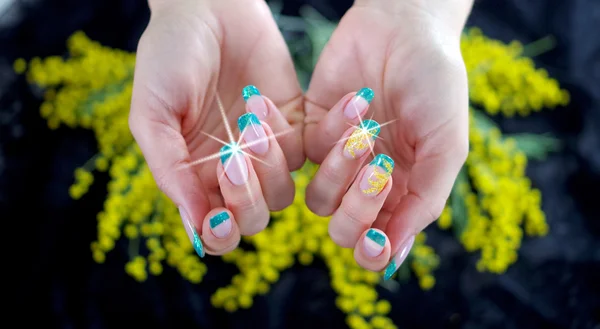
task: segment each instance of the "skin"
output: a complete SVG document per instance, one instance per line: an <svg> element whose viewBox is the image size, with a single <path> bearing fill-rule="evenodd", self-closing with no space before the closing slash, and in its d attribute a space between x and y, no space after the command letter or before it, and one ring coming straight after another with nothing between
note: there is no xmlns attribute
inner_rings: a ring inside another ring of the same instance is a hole
<svg viewBox="0 0 600 329"><path fill-rule="evenodd" d="M372 156L367 154L338 176L348 181L347 191L342 187L328 191L318 174L307 190L306 199L309 208L318 214L333 215L330 234L335 242L346 247L356 247L355 256L359 265L372 270L381 270L409 237L419 232L439 216L458 172L468 154L468 94L466 73L459 46L460 35L471 6L471 0L435 1L409 0L357 0L344 16L320 57L306 95L302 95L287 48L265 3L259 0L150 0L152 17L138 47L130 123L131 130L141 148L159 187L181 208L185 210L202 238L208 254L223 254L235 248L241 235L256 233L268 223L268 210L280 209L290 204L291 200L273 200L270 195L293 195L293 184L289 183L289 172L301 167L306 157L319 164L336 157L342 146L334 143L350 132L348 124L340 118L340 107L352 97L351 92L366 86L372 88L376 95L365 116L381 123L392 122L382 128L374 147L375 154L385 153L397 163L391 178L379 196L368 200L359 224L346 217L354 199L362 202L358 182ZM245 112L241 91L248 83L258 86L270 107L269 117L264 122L270 134L294 128L294 132L271 140L268 156L280 178L265 177L261 172L269 172L253 160L247 158L251 188L261 192L252 199L244 199L242 189L232 189L219 173L224 169L216 160L182 170L181 165L219 151L221 145L198 132L203 131L227 140L216 104L215 91L219 93L231 123ZM232 212L233 228L229 237L220 240L211 235L206 221L216 212L238 207L245 206L260 217L252 228L241 212ZM369 227L377 228L387 237L381 255L368 257L360 246ZM353 226L359 233L348 236L343 229ZM342 198L327 197L337 193ZM234 206L227 200L237 200Z"/></svg>

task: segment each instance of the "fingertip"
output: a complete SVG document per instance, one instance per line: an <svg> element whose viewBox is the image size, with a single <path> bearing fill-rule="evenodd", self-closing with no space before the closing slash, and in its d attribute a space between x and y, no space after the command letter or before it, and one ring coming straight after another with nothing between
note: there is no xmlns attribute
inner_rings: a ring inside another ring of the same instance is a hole
<svg viewBox="0 0 600 329"><path fill-rule="evenodd" d="M360 266L368 270L375 271L380 271L384 269L390 256L391 250L391 246L387 236L382 230L370 228L364 232L356 244L354 254L355 259Z"/></svg>
<svg viewBox="0 0 600 329"><path fill-rule="evenodd" d="M206 252L212 255L222 255L235 249L240 241L241 237L237 223L232 213L228 209L220 207L212 210L208 213L203 222L203 229L202 240L204 241Z"/></svg>

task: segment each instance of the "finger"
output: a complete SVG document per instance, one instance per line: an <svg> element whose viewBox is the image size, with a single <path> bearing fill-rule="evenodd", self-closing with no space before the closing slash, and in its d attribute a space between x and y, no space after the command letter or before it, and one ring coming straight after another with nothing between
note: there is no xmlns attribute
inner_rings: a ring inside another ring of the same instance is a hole
<svg viewBox="0 0 600 329"><path fill-rule="evenodd" d="M268 97L262 95L256 86L248 85L242 90L242 95L246 104L246 111L250 113L254 113L259 119L268 123L276 135L277 141L284 153L287 160L288 170L293 171L300 168L304 164L305 158L303 150L303 143L301 134L302 128L301 124L295 129L290 124L284 115ZM293 113L299 113L302 111L293 111Z"/></svg>
<svg viewBox="0 0 600 329"><path fill-rule="evenodd" d="M155 96L148 94L144 91L134 88L129 119L130 129L143 154L153 176L160 190L172 200L178 208L187 233L197 253L202 257L204 253L203 245L196 232L196 228L200 228L203 219L210 209L210 205L205 193L203 185L194 168L189 166L191 161L186 142L181 133L181 118L172 111L164 107L162 102L156 100Z"/></svg>
<svg viewBox="0 0 600 329"><path fill-rule="evenodd" d="M339 208L336 210L329 223L329 234L333 241L342 247L351 247L356 244L361 234L371 226L377 217L390 190L392 185L392 180L391 175L393 170L394 164L393 160L384 154L379 154L366 166L362 169L357 178L345 195Z"/></svg>
<svg viewBox="0 0 600 329"><path fill-rule="evenodd" d="M235 249L238 245L240 241L240 233L239 228L235 219L230 211L224 208L218 208L210 211L203 222L202 238L207 253L213 255L222 255Z"/></svg>
<svg viewBox="0 0 600 329"><path fill-rule="evenodd" d="M347 128L348 124L358 125L362 117L364 117L374 96L373 91L369 88L363 88L356 92L350 93L346 95L325 114L316 114L311 117L307 117L304 132L305 148L305 152L309 159L316 163L322 163L334 144ZM322 113L325 111L316 104L307 101L306 107L307 113Z"/></svg>
<svg viewBox="0 0 600 329"><path fill-rule="evenodd" d="M364 120L359 126L348 129L341 137L319 168L313 179L307 187L306 194L306 203L309 209L320 216L329 216L338 208L344 195L353 181L369 153L373 148L374 142L380 131L380 126L376 121L370 120Z"/></svg>
<svg viewBox="0 0 600 329"><path fill-rule="evenodd" d="M262 123L254 113L247 113L239 117L238 122L238 126L245 144L249 151L255 154L252 162L262 189L263 195L270 211L282 210L293 202L295 192L294 183L290 174L286 160L282 150L273 134L272 130L266 122Z"/></svg>
<svg viewBox="0 0 600 329"><path fill-rule="evenodd" d="M269 221L269 212L265 201L263 197L260 184L251 162L240 150L235 148L230 145L225 145L221 150L221 160L217 167L217 174L219 178L219 183L225 204L227 209L231 211L237 222L239 229L241 235L253 235L263 230L267 225Z"/></svg>
<svg viewBox="0 0 600 329"><path fill-rule="evenodd" d="M385 278L389 279L398 268L413 244L415 235L440 216L444 207L458 173L464 162L468 153L468 129L461 124L455 125L449 123L439 130L417 149L417 155L420 150L424 156L418 157L410 172L410 176L407 187L407 194L403 197L390 218L386 228L386 232L392 245L392 251L393 257L387 269ZM457 120L462 119L459 114Z"/></svg>
<svg viewBox="0 0 600 329"><path fill-rule="evenodd" d="M386 265L390 256L391 246L387 237L383 231L371 228L363 232L354 249L354 257L358 264L364 268L373 271L381 271Z"/></svg>

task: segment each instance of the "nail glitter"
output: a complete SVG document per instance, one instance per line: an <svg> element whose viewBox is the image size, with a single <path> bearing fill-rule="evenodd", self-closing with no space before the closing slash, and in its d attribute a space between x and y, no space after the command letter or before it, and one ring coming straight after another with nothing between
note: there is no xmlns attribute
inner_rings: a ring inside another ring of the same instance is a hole
<svg viewBox="0 0 600 329"><path fill-rule="evenodd" d="M218 226L227 220L231 219L230 218L229 214L227 212L223 211L214 216L210 218L209 223L211 228L214 228Z"/></svg>
<svg viewBox="0 0 600 329"><path fill-rule="evenodd" d="M258 89L258 88L253 85L249 85L245 87L244 87L242 91L242 95L245 102L248 101L249 98L254 95L261 95Z"/></svg>
<svg viewBox="0 0 600 329"><path fill-rule="evenodd" d="M368 238L376 243L381 246L385 246L385 242L386 240L385 236L378 231L374 229L369 229L369 230L366 235L367 239Z"/></svg>
<svg viewBox="0 0 600 329"><path fill-rule="evenodd" d="M364 98L370 104L374 97L374 91L370 88L369 88L366 87L361 89L357 92L356 96Z"/></svg>
<svg viewBox="0 0 600 329"><path fill-rule="evenodd" d="M384 170L379 170L378 168L374 168L371 174L367 177L368 183L368 187L362 189L363 193L368 195L380 193L384 188L393 170L394 166L394 161L388 156L384 154L379 154L371 161L370 165L379 167Z"/></svg>
<svg viewBox="0 0 600 329"><path fill-rule="evenodd" d="M247 126L252 124L257 125L261 125L261 123L257 116L253 113L245 113L238 118L238 126L240 130L242 133Z"/></svg>
<svg viewBox="0 0 600 329"><path fill-rule="evenodd" d="M372 120L363 120L359 126L351 135L348 139L346 143L344 148L347 153L353 158L355 158L363 155L364 151L372 147L372 141L376 139L380 132L380 125L376 121Z"/></svg>

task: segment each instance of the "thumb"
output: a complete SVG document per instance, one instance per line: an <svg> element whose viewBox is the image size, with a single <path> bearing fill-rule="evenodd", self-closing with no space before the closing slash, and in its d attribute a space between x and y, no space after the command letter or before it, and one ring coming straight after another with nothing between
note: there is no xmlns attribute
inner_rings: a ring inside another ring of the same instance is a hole
<svg viewBox="0 0 600 329"><path fill-rule="evenodd" d="M394 211L386 227L386 231L392 246L392 259L385 272L385 280L389 279L399 267L410 251L416 235L439 217L444 208L458 174L468 155L468 113L465 109L444 125L434 134L423 141L416 149L416 160L411 169L407 187L407 191Z"/></svg>
<svg viewBox="0 0 600 329"><path fill-rule="evenodd" d="M202 221L210 209L202 183L195 170L187 164L191 162L187 144L181 132L181 118L177 111L173 111L160 97L138 85L137 89L134 82L131 108L129 119L129 125L132 133L142 152L160 190L168 196L177 206L187 233L196 251L200 257L204 257L204 249L200 240Z"/></svg>

